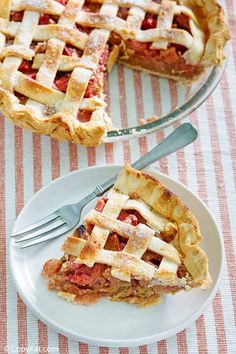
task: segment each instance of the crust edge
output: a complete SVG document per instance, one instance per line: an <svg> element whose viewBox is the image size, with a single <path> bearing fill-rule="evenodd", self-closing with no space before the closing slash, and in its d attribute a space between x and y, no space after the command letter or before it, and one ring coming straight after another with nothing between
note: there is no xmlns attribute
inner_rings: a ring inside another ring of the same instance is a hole
<svg viewBox="0 0 236 354"><path fill-rule="evenodd" d="M15 124L19 126L40 134L47 134L59 140L67 140L87 146L98 146L101 142L109 129L108 125L96 122L89 124L80 124L78 127L70 121L70 123L66 122L65 117L57 115L57 125L56 121L52 121L52 126L47 127L47 129L42 129L42 120L37 117L31 112L28 110L13 110L14 105L10 97L16 98L0 87L0 105L2 112L12 120ZM225 57L224 49L227 42L230 38L230 33L226 22L223 8L219 5L218 0L180 0L180 3L200 7L207 17L207 22L209 26L210 35L206 45L205 52L202 58L202 63L206 68L215 65L221 65ZM167 75L143 69L141 71L146 71L155 75L183 81L183 79L177 76ZM120 62L137 70L141 70L140 67L129 65L121 60ZM194 81L199 77L196 77L191 80L186 79L187 84ZM3 104L6 100L7 104Z"/></svg>
<svg viewBox="0 0 236 354"><path fill-rule="evenodd" d="M185 78L177 75L165 74L147 69L143 69L142 67L135 65L121 59L117 59L120 63L136 70L143 71L151 74L170 79L183 82L190 84L194 82L204 75L206 69L214 65L218 66L222 64L226 57L225 52L225 48L228 41L231 38L229 28L226 20L224 11L222 7L218 2L218 0L180 0L179 3L187 6L191 8L197 7L203 12L206 17L206 22L209 32L209 37L205 45L205 50L200 62L203 67L201 73L191 78Z"/></svg>
<svg viewBox="0 0 236 354"><path fill-rule="evenodd" d="M179 228L179 242L178 246L183 257L184 263L187 269L192 276L193 280L190 285L192 287L200 287L205 290L211 286L212 282L208 269L208 258L206 253L198 245L202 238L200 231L199 224L196 218L190 210L186 206L179 197L174 194L169 190L155 177L145 172L133 169L130 165L126 165L124 169L120 173L115 184L114 188L125 194L133 194L135 193L155 210L168 218L170 218L178 224Z"/></svg>
<svg viewBox="0 0 236 354"><path fill-rule="evenodd" d="M43 120L36 116L35 112L29 107L19 104L19 100L13 95L0 87L0 108L3 114L11 120L14 124L18 126L39 134L45 134L50 136L59 140L67 140L77 144L81 144L87 146L97 146L101 143L109 128L108 125L97 122L80 123L75 120L70 119L70 116L65 114L56 114ZM47 127L45 130L45 123Z"/></svg>
<svg viewBox="0 0 236 354"><path fill-rule="evenodd" d="M205 67L209 67L213 65L221 65L225 58L225 54L224 50L227 42L231 37L228 25L226 21L224 10L217 0L182 0L181 2L188 5L197 6L202 10L206 17L206 22L208 25L209 32L209 36L201 62Z"/></svg>

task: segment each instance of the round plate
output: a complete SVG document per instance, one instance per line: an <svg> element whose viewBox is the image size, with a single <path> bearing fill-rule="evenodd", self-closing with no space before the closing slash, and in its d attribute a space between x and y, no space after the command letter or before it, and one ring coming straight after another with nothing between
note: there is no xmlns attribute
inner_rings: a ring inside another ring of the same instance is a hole
<svg viewBox="0 0 236 354"><path fill-rule="evenodd" d="M169 337L189 326L201 315L216 293L222 272L223 252L223 245L220 233L210 212L200 199L183 185L167 176L151 170L157 177L175 193L181 197L186 204L193 212L199 220L202 233L205 237L202 246L208 254L210 270L213 281L213 287L206 291L195 289L189 292L181 292L173 296L166 296L163 304L145 308L139 308L129 304L109 301L104 299L96 304L89 307L67 303L55 293L48 290L45 281L40 274L44 263L51 258L61 257L60 247L63 242L63 237L26 249L19 249L12 238L10 244L10 268L18 291L23 300L32 310L38 318L55 330L70 338L94 344L106 346L135 346L149 343ZM95 186L104 182L109 178L118 173L121 167L117 166L102 166L82 169L66 175L54 181L36 194L22 210L15 224L14 231L21 229L65 204L76 202L93 190Z"/></svg>

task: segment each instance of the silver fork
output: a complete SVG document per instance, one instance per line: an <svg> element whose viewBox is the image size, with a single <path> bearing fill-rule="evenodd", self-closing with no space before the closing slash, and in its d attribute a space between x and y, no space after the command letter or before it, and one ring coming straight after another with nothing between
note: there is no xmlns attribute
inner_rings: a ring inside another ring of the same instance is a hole
<svg viewBox="0 0 236 354"><path fill-rule="evenodd" d="M115 176L101 185L96 187L93 192L88 195L77 203L64 206L38 221L19 231L12 233L11 237L22 236L14 242L18 243L25 242L20 248L24 248L38 244L64 235L71 231L79 224L82 210L86 205L94 199L101 196L113 186L117 176ZM141 170L155 162L161 158L173 153L191 143L196 139L198 134L196 128L189 123L184 123L176 129L158 145L131 165L135 168Z"/></svg>

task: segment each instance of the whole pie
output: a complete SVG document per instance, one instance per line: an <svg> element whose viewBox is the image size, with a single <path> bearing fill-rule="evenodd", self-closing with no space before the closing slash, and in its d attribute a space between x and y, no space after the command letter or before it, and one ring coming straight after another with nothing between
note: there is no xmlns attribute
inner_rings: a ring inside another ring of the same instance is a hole
<svg viewBox="0 0 236 354"><path fill-rule="evenodd" d="M181 290L187 290L198 287L205 289L211 287L211 278L208 271L208 258L205 252L198 246L202 238L197 220L192 213L177 196L170 191L156 178L146 173L134 169L127 165L120 173L112 190L103 198L98 201L96 207L85 216L84 222L72 235L67 237L62 246L65 255L59 260L53 258L44 264L42 275L47 279L49 290L56 290L61 297L75 303L86 304L94 303L100 298L106 297L114 301L122 301L142 306L150 305L161 301L164 294L174 294Z"/></svg>
<svg viewBox="0 0 236 354"><path fill-rule="evenodd" d="M197 79L209 66L221 64L224 57L223 49L229 36L222 9L215 0L179 0L175 1L165 0L47 0L4 0L0 7L0 107L3 113L11 119L18 126L29 129L37 133L48 134L58 139L66 139L76 143L92 146L98 145L112 125L111 120L106 111L106 104L103 84L105 72L111 70L113 64L117 61L136 69L177 80L192 81Z"/></svg>

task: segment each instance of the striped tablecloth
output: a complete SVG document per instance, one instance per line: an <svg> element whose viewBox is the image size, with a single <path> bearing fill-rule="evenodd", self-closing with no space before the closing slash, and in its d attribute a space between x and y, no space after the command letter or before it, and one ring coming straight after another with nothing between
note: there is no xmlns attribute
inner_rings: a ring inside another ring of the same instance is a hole
<svg viewBox="0 0 236 354"><path fill-rule="evenodd" d="M235 325L236 305L235 259L236 201L235 192L236 176L236 66L236 3L232 0L226 0L224 3L231 28L233 38L230 47L230 56L226 72L220 84L211 97L196 111L188 118L199 130L200 136L194 144L156 164L161 171L182 182L199 195L212 211L223 233L226 255L226 264L220 288L212 303L203 315L190 327L175 336L151 345L133 348L100 348L72 341L56 333L39 321L24 304L17 294L9 271L8 258L8 247L9 235L16 217L23 206L37 190L59 176L81 167L105 164L122 164L133 161L153 147L166 135L173 131L173 126L155 134L135 140L103 145L98 148L86 148L63 142L61 143L48 137L36 135L13 126L9 120L0 118L0 319L0 354L4 353L4 347L8 345L9 353L23 352L34 353L40 347L42 352L78 353L82 354L93 353L115 354L119 352L124 354L133 353L184 353L236 353L236 329ZM142 82L139 75L134 74L137 102L137 115L141 118L148 108L147 102L142 100ZM118 109L124 120L128 118L128 104L125 100L125 88L121 81L121 95ZM178 100L177 89L170 83L171 100ZM119 72L121 78L124 74L121 66ZM156 105L154 101L149 103Z"/></svg>

